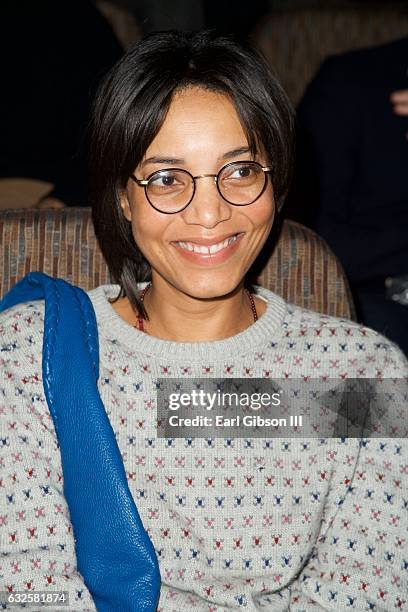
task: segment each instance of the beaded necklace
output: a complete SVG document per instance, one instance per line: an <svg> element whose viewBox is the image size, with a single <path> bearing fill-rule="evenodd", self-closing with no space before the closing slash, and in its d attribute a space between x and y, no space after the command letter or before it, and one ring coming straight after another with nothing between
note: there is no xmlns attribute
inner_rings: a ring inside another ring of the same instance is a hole
<svg viewBox="0 0 408 612"><path fill-rule="evenodd" d="M254 322L258 321L258 317L254 300L252 295L246 287L244 290L249 299ZM148 333L144 327L144 320L138 313L137 318L137 323L133 326L144 333ZM140 301L143 303L145 296L147 292L151 286L150 282L143 290L140 295Z"/></svg>

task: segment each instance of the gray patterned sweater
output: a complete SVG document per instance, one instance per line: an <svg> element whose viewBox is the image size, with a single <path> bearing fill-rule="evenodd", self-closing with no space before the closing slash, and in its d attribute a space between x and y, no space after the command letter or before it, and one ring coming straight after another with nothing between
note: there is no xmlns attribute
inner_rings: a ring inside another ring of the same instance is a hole
<svg viewBox="0 0 408 612"><path fill-rule="evenodd" d="M259 610L305 612L312 610L404 610L408 604L408 535L408 464L407 441L401 437L361 439L313 438L158 438L156 427L156 382L158 378L218 377L302 379L370 378L397 379L408 378L408 366L401 352L382 336L355 323L325 316L290 305L266 289L256 288L268 305L265 314L244 332L219 342L176 343L151 337L131 327L114 312L106 297L115 294L115 286L104 286L90 292L97 318L100 338L100 370L99 389L122 455L129 486L158 557L162 581L159 612L219 612L229 610ZM69 591L69 610L95 610L92 599L76 567L74 536L63 491L63 477L54 426L46 404L42 382L41 361L44 307L40 301L14 307L0 316L0 591ZM390 412L400 410L399 399L390 399Z"/></svg>

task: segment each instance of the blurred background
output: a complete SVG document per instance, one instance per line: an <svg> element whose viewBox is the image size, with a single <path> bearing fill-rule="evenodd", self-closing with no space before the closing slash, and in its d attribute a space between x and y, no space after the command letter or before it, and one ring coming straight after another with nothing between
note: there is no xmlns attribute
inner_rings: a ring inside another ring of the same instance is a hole
<svg viewBox="0 0 408 612"><path fill-rule="evenodd" d="M0 208L43 206L86 206L86 150L85 135L93 92L107 69L118 60L122 53L145 34L157 30L173 28L184 30L213 28L222 33L232 33L251 40L262 51L273 66L295 106L299 103L306 86L327 56L351 49L381 43L408 34L408 2L368 2L361 0L259 0L230 2L221 0L68 0L3 0L0 4L0 30L2 89L0 104L1 141L0 152Z"/></svg>
<svg viewBox="0 0 408 612"><path fill-rule="evenodd" d="M0 152L0 208L43 206L86 206L86 144L84 140L92 96L103 74L136 41L149 32L172 28L187 30L213 28L222 33L233 33L249 40L263 52L274 68L293 102L297 106L308 84L326 57L355 48L373 45L408 35L408 2L369 2L361 0L258 0L229 2L222 0L58 0L3 0L0 4L0 30L2 89L0 104L1 141Z"/></svg>

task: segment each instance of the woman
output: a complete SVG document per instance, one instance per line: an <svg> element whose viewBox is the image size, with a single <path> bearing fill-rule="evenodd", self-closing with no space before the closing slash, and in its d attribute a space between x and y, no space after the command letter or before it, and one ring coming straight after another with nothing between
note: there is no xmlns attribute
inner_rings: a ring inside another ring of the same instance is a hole
<svg viewBox="0 0 408 612"><path fill-rule="evenodd" d="M407 364L399 351L376 333L352 323L299 309L264 288L245 289L245 276L268 237L287 192L292 156L293 116L287 98L265 63L254 51L212 34L183 35L171 32L152 35L129 52L109 74L97 96L94 113L91 165L93 219L99 242L117 284L89 292L98 322L100 354L99 390L120 448L130 489L157 555L162 579L158 609L164 612L246 610L378 609L392 609L404 599L403 569L406 552L402 523L406 444L398 439L294 438L258 437L235 431L234 437L208 436L203 425L201 435L159 436L156 426L157 387L165 379L187 382L198 379L275 379L406 378ZM61 481L61 467L54 428L41 389L42 302L35 302L9 310L1 317L2 346L6 347L5 380L1 382L5 446L3 469L8 496L15 496L16 507L6 508L2 530L16 541L15 556L1 563L6 583L24 591L28 580L39 585L45 572L50 574L54 590L70 590L70 609L94 609L93 599L76 568L74 541ZM53 497L43 497L41 486L52 486ZM36 520L35 541L27 529ZM11 434L7 429L11 413L14 423ZM395 397L389 400L391 410L397 408ZM29 486L28 478L36 476L36 486ZM16 444L25 435L27 446Z"/></svg>

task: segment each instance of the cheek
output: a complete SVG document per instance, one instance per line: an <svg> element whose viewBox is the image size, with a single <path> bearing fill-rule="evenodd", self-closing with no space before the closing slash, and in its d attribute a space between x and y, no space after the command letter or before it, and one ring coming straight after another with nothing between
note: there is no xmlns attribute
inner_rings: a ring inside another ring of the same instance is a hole
<svg viewBox="0 0 408 612"><path fill-rule="evenodd" d="M276 209L274 201L273 194L272 190L268 190L256 204L252 212L251 217L253 225L256 229L263 230L261 229L269 230L272 226L275 215Z"/></svg>
<svg viewBox="0 0 408 612"><path fill-rule="evenodd" d="M144 209L143 211L133 211L132 218L132 230L133 236L138 247L149 262L154 257L163 250L163 238L166 233L166 229L169 221L165 218L159 218L152 208L152 211Z"/></svg>
<svg viewBox="0 0 408 612"><path fill-rule="evenodd" d="M138 216L132 216L132 228L133 234L135 241L139 248L143 250L149 245L154 237L154 225L148 223L144 220Z"/></svg>

